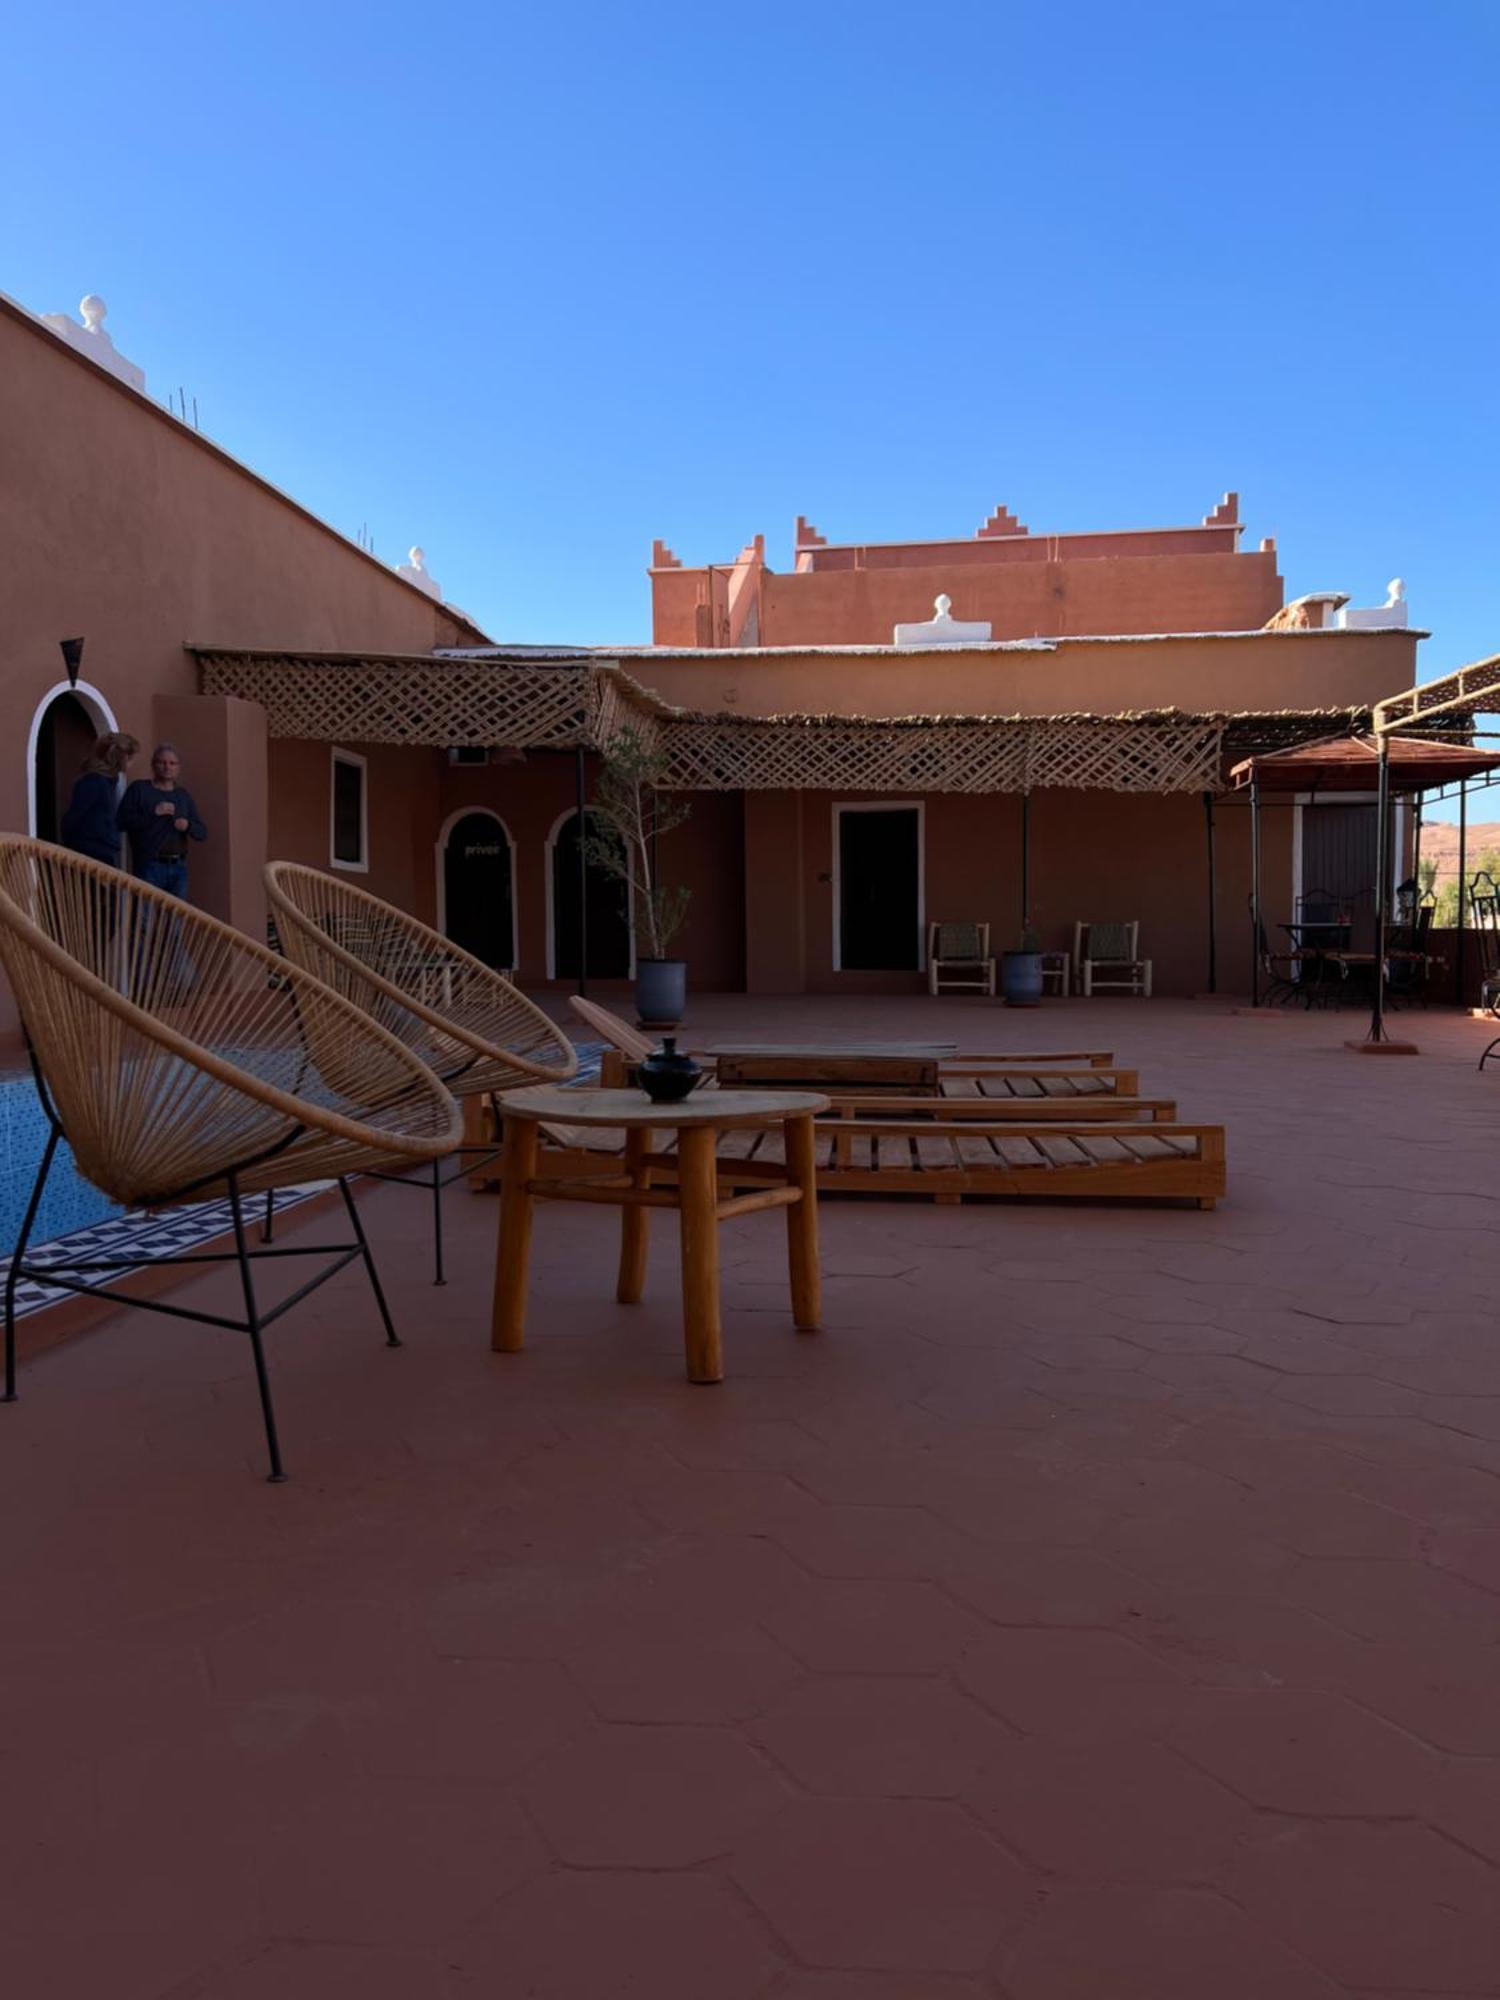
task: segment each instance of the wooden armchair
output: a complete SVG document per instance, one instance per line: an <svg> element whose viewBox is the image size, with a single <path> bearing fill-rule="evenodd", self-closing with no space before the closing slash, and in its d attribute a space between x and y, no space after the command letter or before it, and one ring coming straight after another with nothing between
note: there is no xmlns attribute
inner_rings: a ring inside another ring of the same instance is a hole
<svg viewBox="0 0 1500 2000"><path fill-rule="evenodd" d="M996 990L996 963L990 949L990 927L988 923L935 921L928 925L928 960L929 992L934 995L945 989L983 992L992 997Z"/></svg>
<svg viewBox="0 0 1500 2000"><path fill-rule="evenodd" d="M456 1096L464 1099L535 1083L564 1083L577 1074L577 1054L556 1024L502 975L417 919L340 878L291 862L270 862L264 872L271 912L285 955L328 984L418 1055ZM497 1149L498 1139L480 1145L458 1144L459 1164L445 1176L436 1160L424 1180L432 1193L435 1283L443 1284L442 1189L471 1169L463 1155Z"/></svg>
<svg viewBox="0 0 1500 2000"><path fill-rule="evenodd" d="M6 1401L15 1398L15 1295L20 1279L243 1332L251 1341L273 1480L284 1477L261 1338L264 1328L347 1263L363 1260L390 1346L398 1344L347 1177L396 1164L423 1164L451 1150L459 1136L459 1111L450 1093L401 1041L300 967L167 893L77 854L20 836L0 836L0 956L15 994L50 1131L5 1282ZM26 1253L57 1145L66 1138L79 1172L117 1203L152 1208L227 1195L235 1244L233 1253L32 1262ZM348 1242L254 1252L248 1250L241 1203L254 1192L327 1177L338 1181L353 1234ZM218 1260L238 1264L243 1318L115 1291L98 1274ZM331 1257L316 1274L270 1310L257 1301L251 1266L267 1255Z"/></svg>
<svg viewBox="0 0 1500 2000"><path fill-rule="evenodd" d="M1074 927L1073 963L1079 990L1085 997L1104 990L1124 991L1150 998L1152 990L1152 961L1140 957L1138 950L1139 921L1104 923L1079 922Z"/></svg>

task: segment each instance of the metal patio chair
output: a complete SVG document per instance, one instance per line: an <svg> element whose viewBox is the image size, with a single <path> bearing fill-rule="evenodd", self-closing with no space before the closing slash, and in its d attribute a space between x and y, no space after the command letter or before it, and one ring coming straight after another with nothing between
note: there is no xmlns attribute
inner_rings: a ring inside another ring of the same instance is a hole
<svg viewBox="0 0 1500 2000"><path fill-rule="evenodd" d="M0 955L17 999L36 1085L50 1129L5 1283L5 1401L16 1399L15 1303L20 1279L248 1334L261 1400L272 1480L284 1477L262 1340L264 1329L351 1261L363 1261L390 1346L399 1345L347 1177L402 1161L423 1163L452 1149L460 1118L452 1097L410 1049L312 976L216 919L113 868L37 840L0 835ZM49 1170L64 1138L80 1173L118 1204L152 1209L228 1196L234 1251L36 1262L27 1252ZM247 1246L242 1203L259 1191L319 1179L338 1180L353 1240L252 1251ZM243 1318L112 1290L106 1276L139 1267L236 1264L243 1301ZM267 1308L257 1299L252 1266L267 1257L327 1257L328 1261L286 1298Z"/></svg>
<svg viewBox="0 0 1500 2000"><path fill-rule="evenodd" d="M577 1052L555 1023L501 974L417 919L339 877L299 864L271 861L264 870L267 893L283 951L402 1041L461 1099L533 1084L568 1082L578 1072ZM487 1144L455 1143L458 1164L445 1176L437 1159L425 1180L433 1200L434 1283L444 1284L442 1190L498 1154L499 1136ZM409 1174L393 1171L382 1177L420 1186Z"/></svg>

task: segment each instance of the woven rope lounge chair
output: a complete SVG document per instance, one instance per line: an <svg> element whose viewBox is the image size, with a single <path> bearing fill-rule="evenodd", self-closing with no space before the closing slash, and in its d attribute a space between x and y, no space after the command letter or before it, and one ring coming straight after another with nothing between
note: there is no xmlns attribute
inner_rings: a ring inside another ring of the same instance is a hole
<svg viewBox="0 0 1500 2000"><path fill-rule="evenodd" d="M415 918L350 883L319 870L288 862L271 862L264 872L272 916L286 956L328 984L417 1054L457 1097L468 1098L536 1083L565 1083L577 1073L577 1053L556 1025L509 980ZM445 1176L435 1160L426 1181L432 1193L435 1284L444 1284L442 1195L444 1188L482 1163L469 1155L498 1153L496 1140L457 1143L458 1164ZM399 1171L385 1177L409 1182Z"/></svg>
<svg viewBox="0 0 1500 2000"><path fill-rule="evenodd" d="M460 1131L457 1105L427 1067L398 1040L312 976L216 919L111 868L37 840L0 835L0 956L16 996L49 1134L5 1282L6 1401L15 1398L15 1296L20 1279L247 1333L252 1347L273 1480L284 1477L261 1336L265 1327L352 1260L363 1260L390 1346L399 1346L347 1177L401 1162L424 1163L452 1149ZM37 1263L26 1255L48 1173L64 1138L82 1175L119 1204L152 1208L227 1195L236 1239L233 1252ZM339 1182L353 1240L253 1252L247 1248L242 1203L258 1191L329 1177ZM243 1319L114 1291L102 1280L148 1261L150 1265L236 1263L242 1284ZM331 1261L269 1310L257 1301L251 1265L269 1257L327 1256Z"/></svg>
<svg viewBox="0 0 1500 2000"><path fill-rule="evenodd" d="M991 926L987 923L932 921L928 927L928 957L929 991L934 996L945 990L975 991L994 997L997 965L990 947Z"/></svg>

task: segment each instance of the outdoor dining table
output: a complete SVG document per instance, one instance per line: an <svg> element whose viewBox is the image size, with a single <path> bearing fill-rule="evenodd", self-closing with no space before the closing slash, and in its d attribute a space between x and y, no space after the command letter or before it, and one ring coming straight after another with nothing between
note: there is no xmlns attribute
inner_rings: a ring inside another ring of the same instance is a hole
<svg viewBox="0 0 1500 2000"><path fill-rule="evenodd" d="M670 1105L654 1103L639 1089L534 1086L503 1093L495 1100L503 1123L504 1158L491 1336L495 1351L522 1350L533 1208L536 1198L611 1204L622 1209L617 1300L637 1304L644 1293L651 1208L677 1209L680 1214L682 1299L687 1376L694 1383L715 1383L723 1377L717 1225L732 1217L777 1207L786 1211L792 1317L798 1331L817 1331L821 1310L817 1215L814 1117L829 1108L826 1096L810 1091L704 1091ZM721 1195L716 1162L718 1135L725 1130L765 1129L781 1127L785 1160L784 1179L739 1195ZM602 1158L598 1175L556 1178L539 1173L543 1125L625 1130L626 1144L622 1162ZM656 1133L672 1134L677 1144L670 1161L653 1150ZM655 1177L669 1164L675 1185L660 1185Z"/></svg>

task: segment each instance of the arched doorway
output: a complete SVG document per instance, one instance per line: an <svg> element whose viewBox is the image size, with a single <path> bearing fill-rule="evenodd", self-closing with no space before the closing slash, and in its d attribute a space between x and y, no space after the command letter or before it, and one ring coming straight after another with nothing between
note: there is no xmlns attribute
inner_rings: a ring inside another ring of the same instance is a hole
<svg viewBox="0 0 1500 2000"><path fill-rule="evenodd" d="M64 681L49 689L33 715L27 752L28 829L40 839L58 841L61 819L68 805L73 786L98 734L118 728L115 716L104 698L89 683L80 682L75 690Z"/></svg>
<svg viewBox="0 0 1500 2000"><path fill-rule="evenodd" d="M550 974L563 980L579 977L580 898L579 863L579 820L576 812L568 812L555 824L549 843L550 937ZM623 884L592 864L586 875L587 978L628 978L634 968L632 939Z"/></svg>
<svg viewBox="0 0 1500 2000"><path fill-rule="evenodd" d="M454 943L493 969L509 971L517 967L517 933L513 846L504 823L489 809L476 808L458 811L446 822L439 839L439 926Z"/></svg>

